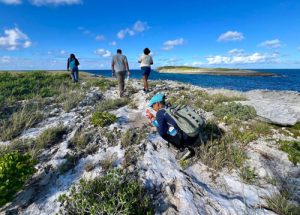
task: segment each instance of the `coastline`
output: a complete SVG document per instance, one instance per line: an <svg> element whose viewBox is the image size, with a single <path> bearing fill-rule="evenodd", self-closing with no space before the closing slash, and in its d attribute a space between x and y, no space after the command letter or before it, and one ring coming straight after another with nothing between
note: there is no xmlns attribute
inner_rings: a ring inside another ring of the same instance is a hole
<svg viewBox="0 0 300 215"><path fill-rule="evenodd" d="M156 71L159 73L163 73L182 74L197 74L212 75L216 75L235 76L240 76L255 77L275 77L279 75L272 73L260 72L252 70L226 70L205 69L196 69L198 68L190 69L182 69L178 68L166 69L162 69L158 68Z"/></svg>

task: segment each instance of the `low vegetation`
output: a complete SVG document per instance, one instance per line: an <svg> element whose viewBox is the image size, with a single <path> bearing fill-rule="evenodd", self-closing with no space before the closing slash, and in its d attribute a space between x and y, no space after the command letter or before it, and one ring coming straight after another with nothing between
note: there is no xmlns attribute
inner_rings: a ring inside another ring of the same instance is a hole
<svg viewBox="0 0 300 215"><path fill-rule="evenodd" d="M102 177L97 178L91 181L81 179L79 185L71 187L70 195L64 195L60 196L60 200L65 207L60 210L61 214L133 214L154 214L150 206L150 198L146 194L144 190L138 181L119 169L111 169L107 174Z"/></svg>
<svg viewBox="0 0 300 215"><path fill-rule="evenodd" d="M239 104L241 103L229 102L231 103L223 104L218 104L218 105L214 107L213 111L214 115L220 119L224 119L224 117L231 119L228 121L233 121L240 120L245 121L251 119L252 119L256 116L256 112L254 108L250 106Z"/></svg>
<svg viewBox="0 0 300 215"><path fill-rule="evenodd" d="M300 142L296 141L279 141L280 147L280 149L288 154L288 158L294 165L298 165L296 164L300 163Z"/></svg>
<svg viewBox="0 0 300 215"><path fill-rule="evenodd" d="M103 127L107 126L115 122L116 122L117 118L115 115L108 112L101 112L95 111L97 112L94 112L91 118L91 123L95 125L97 125Z"/></svg>
<svg viewBox="0 0 300 215"><path fill-rule="evenodd" d="M24 130L29 128L35 125L40 122L43 118L43 114L39 111L37 107L24 107L24 108L12 114L10 118L7 120L2 120L0 123L0 140L4 141L13 139L14 138L20 135ZM32 109L29 108L34 108Z"/></svg>
<svg viewBox="0 0 300 215"><path fill-rule="evenodd" d="M300 214L300 207L296 205L290 201L287 194L285 193L276 193L272 195L267 197L266 200L266 204L267 202L268 209L270 209L276 213L280 215L296 215Z"/></svg>
<svg viewBox="0 0 300 215"><path fill-rule="evenodd" d="M125 98L121 98L119 99L112 99L104 100L99 103L96 108L97 111L101 112L110 110L117 109L126 105L129 103L129 99Z"/></svg>
<svg viewBox="0 0 300 215"><path fill-rule="evenodd" d="M12 152L0 157L0 206L2 206L6 203L12 200L14 196L24 185L28 179L32 176L35 171L34 164L35 166L35 162L30 155L26 154L24 155L18 152Z"/></svg>
<svg viewBox="0 0 300 215"><path fill-rule="evenodd" d="M75 151L79 151L85 149L90 141L92 140L92 134L84 131L85 130L79 129L75 134L73 138L69 141L69 147L73 149L75 149Z"/></svg>
<svg viewBox="0 0 300 215"><path fill-rule="evenodd" d="M62 125L60 125L56 127L52 127L42 132L37 138L35 142L36 142L36 148L41 150L47 148L49 148L56 143L61 140L64 134L66 134L66 128Z"/></svg>
<svg viewBox="0 0 300 215"><path fill-rule="evenodd" d="M106 153L108 154L105 154L103 158L100 162L101 167L105 170L108 170L113 168L117 160L117 158L118 158L116 153L110 154L111 153Z"/></svg>
<svg viewBox="0 0 300 215"><path fill-rule="evenodd" d="M255 180L257 176L256 171L255 173L255 168L252 168L248 166L245 166L241 168L239 174L240 178L246 183L250 184L254 182L255 182Z"/></svg>

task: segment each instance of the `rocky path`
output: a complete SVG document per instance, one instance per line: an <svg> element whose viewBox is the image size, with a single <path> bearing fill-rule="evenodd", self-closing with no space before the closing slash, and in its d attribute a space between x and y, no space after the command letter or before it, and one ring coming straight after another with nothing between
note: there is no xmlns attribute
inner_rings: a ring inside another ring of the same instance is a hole
<svg viewBox="0 0 300 215"><path fill-rule="evenodd" d="M155 214L189 214L193 215L200 214L275 214L265 208L265 196L278 191L276 187L264 179L279 172L281 177L291 177L299 190L300 181L296 178L299 173L299 167L293 165L289 162L286 154L278 150L275 145L262 139L251 143L247 149L250 165L258 169L259 183L252 185L243 183L235 170L230 172L225 169L219 172L214 171L200 162L195 162L185 169L175 158L175 151L168 147L166 143L156 132L146 134L146 139L135 147L137 162L135 166L128 166L129 170L138 172L140 179L154 198ZM1 214L9 213L14 214L56 214L60 206L58 199L59 195L68 192L69 188L83 178L91 179L102 175L105 171L99 163L107 156L115 156L115 167L121 167L124 160L125 149L121 146L119 139L112 143L103 137L101 131L96 127L90 125L89 120L91 115L89 111L93 110L96 104L107 98L116 99L118 94L116 87L102 94L95 88L90 91L81 105L67 113L61 110L54 111L51 117L34 128L24 132L22 138L36 138L43 130L61 123L68 127L68 132L62 141L44 152L40 162L37 166L38 170L31 182L17 197L13 204L2 210ZM132 109L127 106L111 111L118 117L118 121L107 128L106 132L111 132L116 129L123 132L131 128L141 128L148 124L144 114L147 101L147 97L141 90L129 97L137 104L137 109ZM92 153L83 152L78 154L78 158L73 168L64 173L59 172L59 167L67 160L66 156L75 152L67 146L69 142L79 128L83 128L94 135L88 146L89 149L93 149ZM246 101L254 105L258 95L249 93L250 101ZM292 109L297 112L298 94L291 101L294 105ZM87 171L88 164L93 166L92 170ZM132 86L139 88L138 84L134 82ZM171 86L177 84L170 81ZM275 164L277 171L273 170ZM271 152L266 156L266 151ZM273 97L268 94L268 98Z"/></svg>

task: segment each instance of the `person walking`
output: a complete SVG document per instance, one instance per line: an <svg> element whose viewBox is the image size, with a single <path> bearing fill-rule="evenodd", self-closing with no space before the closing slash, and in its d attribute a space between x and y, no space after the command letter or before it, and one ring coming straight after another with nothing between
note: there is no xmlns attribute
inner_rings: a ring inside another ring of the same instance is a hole
<svg viewBox="0 0 300 215"><path fill-rule="evenodd" d="M70 56L67 61L67 70L70 71L71 69L71 77L74 82L74 83L78 82L79 78L79 71L78 67L80 63L79 62L77 58L76 58L74 54L70 54Z"/></svg>
<svg viewBox="0 0 300 215"><path fill-rule="evenodd" d="M124 95L125 82L126 72L128 73L128 77L130 74L128 62L126 56L122 54L122 50L121 49L117 49L117 54L112 57L112 61L111 65L112 69L112 77L116 76L115 75L115 71L117 73L116 75L118 80L119 92L120 97L123 97Z"/></svg>
<svg viewBox="0 0 300 215"><path fill-rule="evenodd" d="M142 78L144 85L144 89L143 89L145 93L149 92L148 81L149 76L151 72L151 65L153 65L153 59L151 55L149 55L151 51L150 50L149 48L145 48L143 52L145 53L139 58L138 63L140 63L142 74L143 78Z"/></svg>

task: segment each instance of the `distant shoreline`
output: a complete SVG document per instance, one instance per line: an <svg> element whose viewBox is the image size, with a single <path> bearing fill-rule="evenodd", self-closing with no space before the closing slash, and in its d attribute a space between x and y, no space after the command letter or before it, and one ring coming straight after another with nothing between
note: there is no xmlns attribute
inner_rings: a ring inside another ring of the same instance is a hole
<svg viewBox="0 0 300 215"><path fill-rule="evenodd" d="M173 67L167 66L169 67L160 67L156 69L157 72L162 73L184 74L196 74L213 75L217 75L236 76L255 76L270 77L274 77L279 75L277 74L265 72L261 72L253 70L230 69L216 68L218 69L210 68L205 68L187 67L181 66L177 67Z"/></svg>

